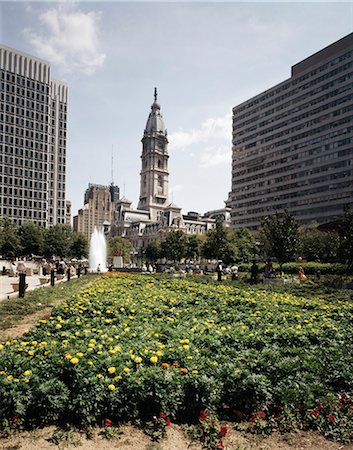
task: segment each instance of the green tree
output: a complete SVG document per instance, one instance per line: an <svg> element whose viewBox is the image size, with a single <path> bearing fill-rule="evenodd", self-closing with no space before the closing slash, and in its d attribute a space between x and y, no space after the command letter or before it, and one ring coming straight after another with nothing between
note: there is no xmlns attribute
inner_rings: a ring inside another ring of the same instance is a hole
<svg viewBox="0 0 353 450"><path fill-rule="evenodd" d="M200 256L201 250L201 240L199 236L197 235L188 235L190 236L186 236L186 240L185 245L186 246L185 251L185 257L189 259L195 260L196 259Z"/></svg>
<svg viewBox="0 0 353 450"><path fill-rule="evenodd" d="M172 231L168 232L165 238L161 244L161 254L167 259L176 262L180 261L181 259L185 257L186 245L186 236L184 232L180 230Z"/></svg>
<svg viewBox="0 0 353 450"><path fill-rule="evenodd" d="M317 224L312 224L307 228L301 227L299 230L299 243L298 250L301 255L305 256L307 260L312 261L320 260L321 261L331 261L337 258L339 243L339 237L337 232L324 232L317 229Z"/></svg>
<svg viewBox="0 0 353 450"><path fill-rule="evenodd" d="M2 257L9 259L14 258L20 256L21 247L19 237L18 239L17 231L18 229L16 225L11 219L5 217L0 219L0 252Z"/></svg>
<svg viewBox="0 0 353 450"><path fill-rule="evenodd" d="M146 246L145 250L144 255L149 262L156 262L161 256L161 245L159 241L152 241Z"/></svg>
<svg viewBox="0 0 353 450"><path fill-rule="evenodd" d="M107 245L107 258L109 263L113 262L113 257L118 251L123 258L124 263L128 263L131 261L131 257L132 245L127 239L120 237L113 237L108 240Z"/></svg>
<svg viewBox="0 0 353 450"><path fill-rule="evenodd" d="M295 253L298 245L298 234L299 224L293 216L286 210L282 213L276 212L275 214L266 218L263 223L262 226L263 231L268 244L268 252L267 256L277 258L281 268L282 268L283 263L288 262Z"/></svg>
<svg viewBox="0 0 353 450"><path fill-rule="evenodd" d="M351 206L346 206L344 209L344 214L341 221L338 231L340 244L339 245L339 254L341 261L347 263L350 269L353 269L353 211Z"/></svg>
<svg viewBox="0 0 353 450"><path fill-rule="evenodd" d="M58 224L52 227L45 230L44 233L44 239L43 252L46 258L51 258L54 254L54 256L64 258L70 256L70 252L72 232L70 225Z"/></svg>
<svg viewBox="0 0 353 450"><path fill-rule="evenodd" d="M236 250L235 255L238 261L249 261L253 259L257 254L259 250L257 244L255 237L252 232L248 229L244 228L237 228L234 232L232 238Z"/></svg>
<svg viewBox="0 0 353 450"><path fill-rule="evenodd" d="M238 254L233 240L233 236L229 232L225 230L221 221L216 221L215 228L207 232L205 243L204 242L201 250L202 254L205 258L210 259L222 260L225 264L229 264L237 260Z"/></svg>
<svg viewBox="0 0 353 450"><path fill-rule="evenodd" d="M36 224L32 222L23 222L18 228L17 233L19 238L21 249L22 256L40 255L42 254L43 246L43 228Z"/></svg>
<svg viewBox="0 0 353 450"><path fill-rule="evenodd" d="M80 259L84 258L88 256L88 242L84 234L78 232L74 232L71 237L70 250L70 255L73 257Z"/></svg>

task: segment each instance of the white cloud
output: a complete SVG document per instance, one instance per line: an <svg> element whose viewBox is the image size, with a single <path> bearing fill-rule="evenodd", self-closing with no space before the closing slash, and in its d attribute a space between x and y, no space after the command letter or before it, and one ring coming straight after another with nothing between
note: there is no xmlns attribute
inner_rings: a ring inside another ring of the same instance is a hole
<svg viewBox="0 0 353 450"><path fill-rule="evenodd" d="M194 144L206 143L217 140L230 141L232 133L232 118L231 113L228 113L222 117L210 118L201 124L200 128L196 129L182 130L177 131L169 136L170 144L170 148L175 149L180 149L184 150L188 147L196 145Z"/></svg>
<svg viewBox="0 0 353 450"><path fill-rule="evenodd" d="M103 65L106 55L99 51L99 30L100 12L84 12L78 9L74 5L65 3L42 12L39 16L40 25L39 29L28 28L24 30L25 37L27 37L39 56L53 64L58 65L61 71L65 73L78 73L91 74Z"/></svg>
<svg viewBox="0 0 353 450"><path fill-rule="evenodd" d="M206 149L204 153L203 152L200 159L201 163L201 167L208 168L220 165L229 165L231 161L231 150L230 146L221 146L217 148L212 147Z"/></svg>
<svg viewBox="0 0 353 450"><path fill-rule="evenodd" d="M200 127L196 129L182 130L173 133L169 136L170 146L171 149L180 149L183 151L188 151L189 155L198 159L201 167L208 168L220 165L229 164L231 159L232 120L232 113L228 113L222 117L210 118L203 122Z"/></svg>

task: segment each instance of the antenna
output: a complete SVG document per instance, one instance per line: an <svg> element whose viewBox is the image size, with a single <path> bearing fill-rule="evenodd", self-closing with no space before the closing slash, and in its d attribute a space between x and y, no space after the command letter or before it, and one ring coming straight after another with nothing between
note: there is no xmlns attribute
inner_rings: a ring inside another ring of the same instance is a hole
<svg viewBox="0 0 353 450"><path fill-rule="evenodd" d="M114 156L114 146L112 143L111 159L111 183L113 186L114 182L113 170Z"/></svg>

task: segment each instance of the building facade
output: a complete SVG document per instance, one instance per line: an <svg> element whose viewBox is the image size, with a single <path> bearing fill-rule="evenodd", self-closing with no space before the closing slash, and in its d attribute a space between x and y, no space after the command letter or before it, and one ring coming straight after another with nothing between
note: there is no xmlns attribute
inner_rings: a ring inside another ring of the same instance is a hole
<svg viewBox="0 0 353 450"><path fill-rule="evenodd" d="M313 222L323 223L335 220L341 215L346 204L353 204L353 37L352 33L293 66L290 78L266 91L233 108L232 190L227 204L231 207L232 227L257 228L266 216L287 208L303 225Z"/></svg>
<svg viewBox="0 0 353 450"><path fill-rule="evenodd" d="M116 203L119 199L119 188L112 183L110 186L95 184L90 183L84 194L84 206L78 212L77 216L74 217L73 226L74 231L83 233L88 241L90 240L95 228L104 228L105 233L109 233L114 220L114 216L116 207Z"/></svg>
<svg viewBox="0 0 353 450"><path fill-rule="evenodd" d="M0 45L0 210L0 217L9 217L19 224L28 221L32 221L44 227L67 223L66 191L66 150L67 98L68 92L66 84L51 79L50 66L48 62L2 45Z"/></svg>
<svg viewBox="0 0 353 450"><path fill-rule="evenodd" d="M167 147L168 143L167 134L160 106L157 100L157 91L155 88L154 98L144 131L142 141L141 167L140 178L140 192L138 208L134 209L131 202L124 197L116 202L115 218L110 234L127 238L132 244L134 252L139 252L151 242L164 239L167 232L174 230L181 230L187 234L195 234L202 235L214 227L217 219L224 220L224 224L229 224L229 208L210 212L203 216L194 212L183 215L181 208L168 200L168 180L169 176L168 165L169 157Z"/></svg>

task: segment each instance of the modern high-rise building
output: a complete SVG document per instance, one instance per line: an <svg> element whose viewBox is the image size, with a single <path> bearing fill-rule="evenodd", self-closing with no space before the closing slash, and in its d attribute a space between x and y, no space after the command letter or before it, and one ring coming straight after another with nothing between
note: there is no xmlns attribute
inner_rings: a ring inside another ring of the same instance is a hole
<svg viewBox="0 0 353 450"><path fill-rule="evenodd" d="M293 66L290 78L283 82L233 108L232 188L228 203L231 208L232 227L247 227L255 230L266 216L287 208L303 225L312 222L324 223L336 220L341 215L346 204L353 204L353 37L352 33Z"/></svg>
<svg viewBox="0 0 353 450"><path fill-rule="evenodd" d="M67 84L51 79L51 69L49 63L43 60L0 44L0 217L9 217L19 224L28 221L32 221L44 227L67 223L66 189Z"/></svg>

